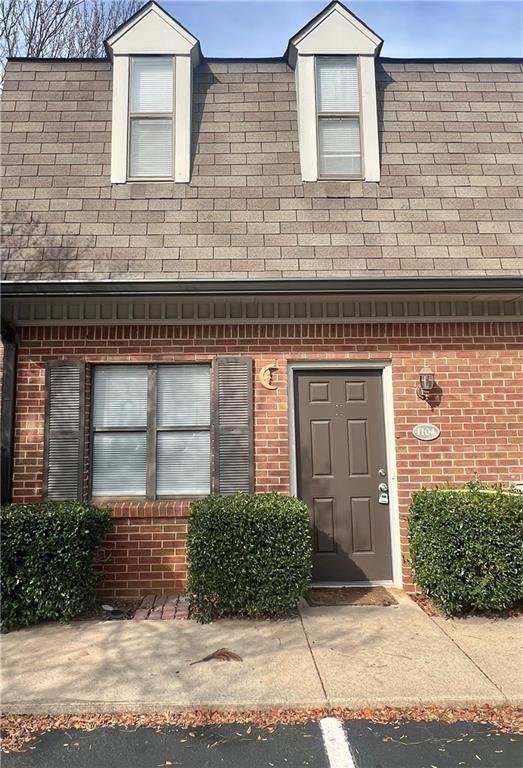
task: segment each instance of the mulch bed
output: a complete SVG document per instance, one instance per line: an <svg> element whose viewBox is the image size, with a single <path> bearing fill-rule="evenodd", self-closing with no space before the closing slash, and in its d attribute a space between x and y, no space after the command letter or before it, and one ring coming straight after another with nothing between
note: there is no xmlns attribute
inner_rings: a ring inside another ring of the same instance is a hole
<svg viewBox="0 0 523 768"><path fill-rule="evenodd" d="M523 606L518 606L514 608L496 612L494 611L473 612L461 614L458 618L467 618L477 616L494 620L501 620L511 618L519 618L523 616ZM409 597L429 616L437 616L445 618L449 618L434 604L430 597L420 593L409 593Z"/></svg>
<svg viewBox="0 0 523 768"><path fill-rule="evenodd" d="M366 719L378 723L398 723L405 720L424 722L438 721L447 723L464 722L474 722L492 724L497 731L515 734L523 734L523 707L509 706L496 707L485 705L463 708L443 708L435 706L352 710L339 708L331 709L247 711L243 712L226 711L220 712L201 710L177 713L165 713L148 715L128 713L48 716L6 715L0 718L0 729L3 735L2 752L21 751L37 734L57 729L76 729L88 731L104 727L150 727L158 729L167 726L191 728L207 725L246 724L272 731L280 724L300 724L330 716L343 720Z"/></svg>
<svg viewBox="0 0 523 768"><path fill-rule="evenodd" d="M410 593L409 596L427 615L432 616L444 616L444 614L437 608L429 597L423 594L419 593Z"/></svg>
<svg viewBox="0 0 523 768"><path fill-rule="evenodd" d="M395 598L384 587L378 586L376 587L329 587L324 588L314 587L310 589L306 596L306 600L311 607L336 606L384 606L397 605Z"/></svg>

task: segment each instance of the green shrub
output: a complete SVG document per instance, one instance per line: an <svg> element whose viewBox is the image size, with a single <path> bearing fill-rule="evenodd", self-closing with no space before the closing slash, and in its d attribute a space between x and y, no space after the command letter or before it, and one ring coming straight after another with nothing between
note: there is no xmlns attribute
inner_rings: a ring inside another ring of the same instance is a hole
<svg viewBox="0 0 523 768"><path fill-rule="evenodd" d="M1 622L3 631L28 625L43 620L70 620L92 604L100 577L95 571L93 561L96 548L111 528L110 511L78 502L45 502L37 504L11 504L1 509L1 565L2 611Z"/></svg>
<svg viewBox="0 0 523 768"><path fill-rule="evenodd" d="M523 494L500 489L486 489L473 482L463 490L439 489L422 491L414 494L410 511L410 549L414 579L424 592L447 614L457 614L473 611L499 611L513 607L523 600Z"/></svg>
<svg viewBox="0 0 523 768"><path fill-rule="evenodd" d="M304 503L295 498L274 493L268 494L209 497L192 503L189 518L187 551L189 571L189 589L198 620L205 622L221 616L282 616L296 605L299 598L307 589L311 577L312 557L308 510Z"/></svg>

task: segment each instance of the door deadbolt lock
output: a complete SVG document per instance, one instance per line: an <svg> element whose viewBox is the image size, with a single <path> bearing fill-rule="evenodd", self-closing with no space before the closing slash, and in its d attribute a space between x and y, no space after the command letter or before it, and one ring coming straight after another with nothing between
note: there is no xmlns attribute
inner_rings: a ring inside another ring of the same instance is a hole
<svg viewBox="0 0 523 768"><path fill-rule="evenodd" d="M378 471L378 475L381 477L386 477L386 470L383 468L379 468Z"/></svg>

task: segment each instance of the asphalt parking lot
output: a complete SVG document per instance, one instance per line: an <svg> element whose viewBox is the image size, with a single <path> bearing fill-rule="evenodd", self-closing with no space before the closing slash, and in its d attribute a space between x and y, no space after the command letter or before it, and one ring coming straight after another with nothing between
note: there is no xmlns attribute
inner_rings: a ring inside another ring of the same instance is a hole
<svg viewBox="0 0 523 768"><path fill-rule="evenodd" d="M24 752L3 754L2 768L166 768L178 766L187 768L300 768L308 766L312 768L479 768L517 768L523 765L523 737L499 732L491 725L473 723L458 723L454 724L409 722L385 725L363 720L355 720L342 723L327 717L328 722L277 726L272 732L243 724L189 728L167 727L156 730L149 728L102 728L91 731L79 730L55 730L39 735L24 747Z"/></svg>

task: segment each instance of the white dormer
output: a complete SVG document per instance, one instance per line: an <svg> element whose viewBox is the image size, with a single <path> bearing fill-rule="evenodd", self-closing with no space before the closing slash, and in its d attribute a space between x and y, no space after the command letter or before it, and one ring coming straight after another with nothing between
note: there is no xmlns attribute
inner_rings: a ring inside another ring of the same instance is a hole
<svg viewBox="0 0 523 768"><path fill-rule="evenodd" d="M198 40L154 2L150 2L114 32L106 41L106 48L113 62L112 130L111 157L111 183L123 183L130 181L163 181L188 182L190 178L190 156L192 93L192 70L199 60L200 50Z"/></svg>
<svg viewBox="0 0 523 768"><path fill-rule="evenodd" d="M384 41L339 2L332 2L291 39L287 51L287 60L296 71L296 82L301 172L303 181L315 181L323 179L360 179L376 182L380 180L380 170L375 73L375 59Z"/></svg>

